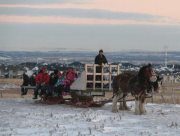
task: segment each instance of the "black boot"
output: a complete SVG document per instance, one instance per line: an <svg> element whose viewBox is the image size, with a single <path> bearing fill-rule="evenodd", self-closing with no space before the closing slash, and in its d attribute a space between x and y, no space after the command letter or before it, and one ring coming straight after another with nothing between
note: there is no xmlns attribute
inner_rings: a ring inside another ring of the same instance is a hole
<svg viewBox="0 0 180 136"><path fill-rule="evenodd" d="M38 97L37 98L38 94L39 87L35 87L37 88L34 90L34 97L31 99L37 99Z"/></svg>

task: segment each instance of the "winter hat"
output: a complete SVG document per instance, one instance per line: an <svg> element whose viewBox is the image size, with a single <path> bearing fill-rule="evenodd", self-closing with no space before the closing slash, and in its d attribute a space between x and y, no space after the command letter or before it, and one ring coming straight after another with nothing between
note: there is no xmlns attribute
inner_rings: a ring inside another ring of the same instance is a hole
<svg viewBox="0 0 180 136"><path fill-rule="evenodd" d="M102 52L103 54L103 50L101 49L100 48L99 53Z"/></svg>

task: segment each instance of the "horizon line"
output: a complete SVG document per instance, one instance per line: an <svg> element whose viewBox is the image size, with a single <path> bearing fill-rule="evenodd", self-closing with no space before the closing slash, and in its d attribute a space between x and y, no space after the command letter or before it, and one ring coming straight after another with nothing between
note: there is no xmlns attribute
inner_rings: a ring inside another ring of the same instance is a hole
<svg viewBox="0 0 180 136"><path fill-rule="evenodd" d="M95 53L93 52L97 52L100 50L0 50L0 52L45 52L43 53L48 52L90 52ZM129 49L112 51L107 51L104 49L103 49L105 53L118 52L165 52L165 51L164 49L160 50L148 50L134 49ZM167 50L167 52L180 52L180 50Z"/></svg>

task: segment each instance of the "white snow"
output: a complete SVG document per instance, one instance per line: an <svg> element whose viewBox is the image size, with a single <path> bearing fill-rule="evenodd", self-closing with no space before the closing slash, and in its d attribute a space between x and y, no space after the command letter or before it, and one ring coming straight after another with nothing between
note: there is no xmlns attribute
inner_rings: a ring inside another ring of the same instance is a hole
<svg viewBox="0 0 180 136"><path fill-rule="evenodd" d="M180 107L179 105L161 104L162 105L154 104L147 104L146 108L148 113L145 115L134 115L134 102L128 103L128 105L132 107L131 111L121 111L118 113L111 113L111 107L112 105L111 102L100 108L77 108L72 106L66 105L48 105L36 103L33 100L20 98L16 99L6 99L2 98L4 99L0 99L0 136L7 136L11 135L16 136L73 136L176 136L180 135Z"/></svg>

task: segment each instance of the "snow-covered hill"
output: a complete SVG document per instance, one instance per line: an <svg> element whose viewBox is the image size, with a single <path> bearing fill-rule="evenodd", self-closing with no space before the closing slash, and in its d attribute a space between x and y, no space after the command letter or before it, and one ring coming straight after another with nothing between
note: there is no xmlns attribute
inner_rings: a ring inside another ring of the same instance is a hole
<svg viewBox="0 0 180 136"><path fill-rule="evenodd" d="M34 101L30 99L4 99L0 98L0 136L7 136L11 135L16 136L63 136L180 136L180 105L159 104L147 104L147 115L134 115L134 103L127 103L132 107L132 111L121 111L118 113L111 113L111 103L106 104L104 107L98 108L89 108L85 109L81 108L76 108L71 106L65 105L47 105L34 103Z"/></svg>

